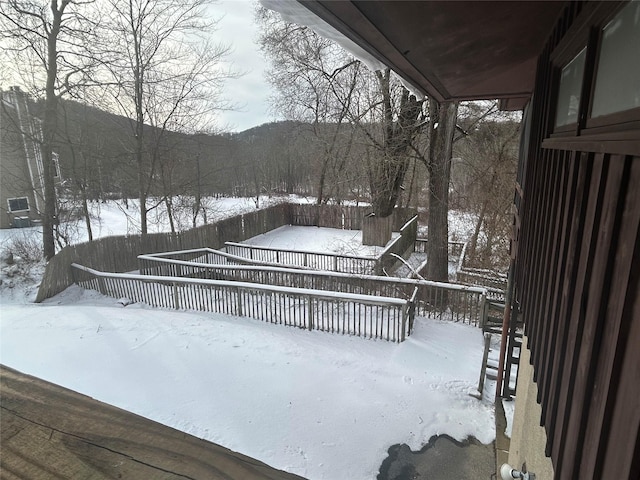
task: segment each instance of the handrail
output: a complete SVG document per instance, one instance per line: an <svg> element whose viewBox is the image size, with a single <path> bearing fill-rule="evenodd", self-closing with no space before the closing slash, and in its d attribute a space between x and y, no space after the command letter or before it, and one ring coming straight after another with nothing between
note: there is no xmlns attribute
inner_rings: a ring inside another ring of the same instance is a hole
<svg viewBox="0 0 640 480"><path fill-rule="evenodd" d="M70 266L102 278L118 278L136 280L147 282L164 282L194 284L202 284L251 288L255 290L269 291L273 292L280 291L288 287L259 284L248 282L241 282L221 280L201 279L196 279L184 277L159 276L122 273L101 272L79 264L73 263ZM315 296L319 298L336 299L336 298L365 301L380 305L385 304L404 305L407 301L395 298L371 295L357 294L293 287L289 287L288 291L294 291L302 294Z"/></svg>
<svg viewBox="0 0 640 480"><path fill-rule="evenodd" d="M375 257L361 257L357 256L294 250L286 250L269 247L263 247L231 242L224 242L227 250L238 254L242 257L242 252L248 252L248 257L251 261L255 261L265 262L264 258L265 254L271 253L275 258L275 262L269 263L296 267L303 267L307 269L329 270L335 272L358 273L374 273L380 260ZM253 256L261 259L256 261Z"/></svg>
<svg viewBox="0 0 640 480"><path fill-rule="evenodd" d="M164 261L174 260L176 259L166 258L166 255L181 255L193 253L209 253L213 255L219 256L224 258L237 267L242 265L247 266L261 266L266 267L280 265L280 263L270 262L250 259L218 250L205 247L204 248L192 249L177 251L164 252L138 255L137 259L143 259L154 260L158 258L162 259ZM298 268L296 265L286 267L289 268Z"/></svg>
<svg viewBox="0 0 640 480"><path fill-rule="evenodd" d="M487 295L487 289L482 287L415 279L311 270L258 266L214 264L166 258L159 256L140 255L140 272L155 272L171 276L193 276L199 278L225 279L231 281L247 281L257 283L267 283L273 285L307 287L337 291L409 299L417 287L419 294L415 306L424 316L431 317L444 318L448 315L452 320L477 325L484 324L484 311L481 305L481 298Z"/></svg>
<svg viewBox="0 0 640 480"><path fill-rule="evenodd" d="M153 306L186 310L207 311L252 318L273 323L295 326L307 329L385 339L389 341L402 342L410 332L406 327L413 324L413 319L407 316L407 301L396 298L300 288L287 287L232 281L101 272L78 264L71 263L76 283L86 288L92 288L103 294L117 298L124 297Z"/></svg>
<svg viewBox="0 0 640 480"><path fill-rule="evenodd" d="M317 270L295 269L295 273L329 277L336 277L348 279L363 279L392 284L408 284L412 285L419 284L427 285L449 289L481 294L487 292L485 287L452 283L425 280L362 274L353 274L341 272L334 272ZM168 252L156 254L143 254L138 256L139 259L143 259L165 263L206 268L206 267L231 270L253 270L283 272L291 272L291 268L279 266L263 266L251 264L247 265L235 265L213 264L167 258L163 258L163 255L177 253L193 253L199 251L207 251L220 252L216 250L206 248L202 249L196 249L179 252ZM225 253L224 255L233 256Z"/></svg>
<svg viewBox="0 0 640 480"><path fill-rule="evenodd" d="M292 250L275 247L253 245L244 243L232 242L227 241L224 246L230 246L249 249L252 250L260 250L276 252L283 252L300 254L317 255L332 257L336 257L354 259L360 260L364 258L369 259L373 259L376 257L365 257L354 255L347 255L334 253L320 252L308 250Z"/></svg>

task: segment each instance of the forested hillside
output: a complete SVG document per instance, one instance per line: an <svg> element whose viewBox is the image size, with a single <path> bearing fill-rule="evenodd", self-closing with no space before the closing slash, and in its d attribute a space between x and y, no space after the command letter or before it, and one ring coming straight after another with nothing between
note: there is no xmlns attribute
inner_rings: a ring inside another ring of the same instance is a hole
<svg viewBox="0 0 640 480"><path fill-rule="evenodd" d="M261 125L239 133L208 134L162 131L147 125L145 155L151 162L149 189L152 207L162 204L164 209L190 209L195 217L206 198L214 196L238 196L253 197L289 193L312 197L321 203L370 202L370 180L367 167L371 153L367 145L366 131L356 132L346 125L284 121ZM476 223L468 253L480 264L489 266L507 261L510 226L509 206L511 202L517 157L518 122L498 115L482 118L484 110L468 107L459 114L454 142L449 191L451 208L470 213ZM139 182L135 153L135 121L69 99L60 103L59 128L55 149L59 153L63 182L59 192L61 217L83 217L83 204L93 201L137 198ZM411 159L397 205L417 207L426 215L428 208L428 171L425 159L416 153ZM42 104L32 102L32 112L37 116L42 115Z"/></svg>

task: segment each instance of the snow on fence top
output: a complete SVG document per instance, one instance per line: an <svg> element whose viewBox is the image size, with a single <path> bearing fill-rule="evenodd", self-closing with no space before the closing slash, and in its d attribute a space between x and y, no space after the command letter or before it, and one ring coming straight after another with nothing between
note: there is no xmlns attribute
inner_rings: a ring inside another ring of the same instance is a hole
<svg viewBox="0 0 640 480"><path fill-rule="evenodd" d="M77 284L115 298L124 298L128 301L140 302L157 307L213 312L252 318L272 323L294 326L307 329L354 335L402 343L411 332L416 308L411 300L358 294L217 280L126 274L105 273L77 264L72 264Z"/></svg>
<svg viewBox="0 0 640 480"><path fill-rule="evenodd" d="M216 249L194 249L185 251L139 256L140 273L181 277L204 278L237 281L264 284L337 291L339 292L408 299L416 292L416 307L419 315L434 318L448 318L454 321L479 326L484 326L486 315L485 303L487 293L486 288L414 279L354 274L326 271L294 269L284 267L235 265L220 263L220 259L227 259L226 254L221 257Z"/></svg>

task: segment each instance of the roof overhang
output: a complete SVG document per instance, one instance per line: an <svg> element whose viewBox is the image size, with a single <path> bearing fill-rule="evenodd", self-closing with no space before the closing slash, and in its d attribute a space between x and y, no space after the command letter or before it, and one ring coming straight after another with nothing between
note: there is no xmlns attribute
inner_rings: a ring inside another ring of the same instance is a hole
<svg viewBox="0 0 640 480"><path fill-rule="evenodd" d="M537 59L562 10L567 5L567 1L413 1L299 0L301 4L391 68L419 91L440 101L465 100L500 99L503 109L518 109L523 107L533 91Z"/></svg>

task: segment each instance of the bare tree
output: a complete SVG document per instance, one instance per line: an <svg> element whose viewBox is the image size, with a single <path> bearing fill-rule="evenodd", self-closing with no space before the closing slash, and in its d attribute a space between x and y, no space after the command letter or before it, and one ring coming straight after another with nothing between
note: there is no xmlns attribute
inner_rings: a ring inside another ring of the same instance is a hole
<svg viewBox="0 0 640 480"><path fill-rule="evenodd" d="M54 229L57 223L56 210L55 169L53 153L53 147L58 128L58 102L61 97L72 94L74 89L83 87L91 83L96 64L91 47L94 43L95 21L91 19L91 9L87 8L93 1L53 0L49 2L8 0L0 2L0 37L3 41L2 58L6 65L12 65L10 76L27 87L28 91L37 98L44 98L45 104L42 132L42 171L45 205L42 213L43 227L43 249L45 258L50 259L55 253Z"/></svg>
<svg viewBox="0 0 640 480"><path fill-rule="evenodd" d="M212 3L208 0L110 0L109 29L114 49L121 52L119 59L108 65L112 79L109 92L122 113L131 119L132 153L137 169L137 179L140 204L140 226L143 236L148 232L148 213L172 194L165 191L160 199L148 202L159 175L172 169L162 167L162 147L171 131L193 132L206 130L216 111L228 107L221 95L223 81L236 75L223 64L230 47L212 41L210 36L216 25L205 9Z"/></svg>
<svg viewBox="0 0 640 480"><path fill-rule="evenodd" d="M372 204L375 215L383 218L391 215L399 197L410 161L410 156L416 135L425 124L425 117L423 113L423 101L418 101L405 87L397 86L395 94L391 81L391 72L388 68L384 71L375 71L378 80L381 97L383 135L381 140L371 139L380 151L379 161L370 167Z"/></svg>
<svg viewBox="0 0 640 480"><path fill-rule="evenodd" d="M467 250L468 257L473 264L479 267L503 270L508 268L509 258L508 251L512 218L510 211L513 194L513 185L516 173L518 150L519 123L512 118L497 116L490 120L479 123L455 146L456 153L459 157L458 188L464 195L458 200L465 210L474 214L475 224Z"/></svg>
<svg viewBox="0 0 640 480"><path fill-rule="evenodd" d="M447 250L448 235L447 212L453 138L456 125L457 103L439 103L431 101L419 100L395 79L389 69L371 72L331 42L316 35L305 27L281 22L275 14L262 11L263 33L262 46L272 59L271 81L280 93L275 104L283 112L305 113L312 112L317 118L340 125L344 121L352 130L357 131L357 138L365 144L364 155L359 158L350 157L349 162L366 161L369 179L369 191L374 215L381 220L369 222L374 230L386 229L386 233L373 241L384 245L390 236L390 223L385 219L391 215L403 192L405 178L412 161L418 157L426 167L429 174L429 274L432 279L447 280L448 263ZM325 185L326 167L320 170L319 186ZM418 137L428 128L428 141L418 141Z"/></svg>
<svg viewBox="0 0 640 480"><path fill-rule="evenodd" d="M456 124L458 104L454 102L439 104L432 100L429 104L431 121L430 128L429 160L427 165L429 173L429 210L427 256L427 278L436 281L448 281L448 227L449 193L453 140Z"/></svg>
<svg viewBox="0 0 640 480"><path fill-rule="evenodd" d="M271 60L272 67L268 73L268 80L279 93L273 100L273 108L287 119L308 122L315 139L315 146L309 151L316 157L317 173L315 179L317 203L321 204L331 199L339 201L341 192L350 190L341 187L348 170L350 154L354 144L354 131L349 123L350 111L356 92L362 81L362 65L333 42L318 35L311 29L282 21L279 15L267 9L259 9L257 15L262 31L260 42L263 50Z"/></svg>

